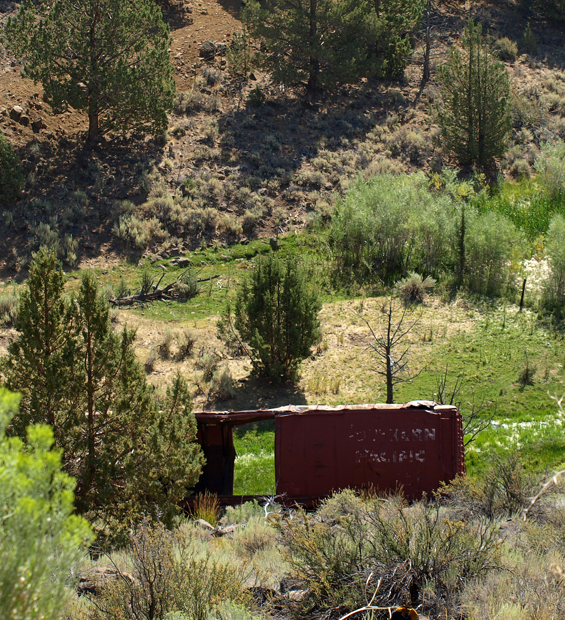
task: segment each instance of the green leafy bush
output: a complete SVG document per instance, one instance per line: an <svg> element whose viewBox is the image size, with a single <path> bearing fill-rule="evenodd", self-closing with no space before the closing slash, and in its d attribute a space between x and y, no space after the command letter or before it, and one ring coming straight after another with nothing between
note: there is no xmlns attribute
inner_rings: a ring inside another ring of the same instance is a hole
<svg viewBox="0 0 565 620"><path fill-rule="evenodd" d="M276 383L296 379L299 362L309 356L313 345L320 340L320 322L318 316L321 304L317 293L310 283L311 273L295 259L280 260L273 253L257 260L256 268L238 289L234 306L228 304L218 325L219 337L231 345L239 340L250 359L256 373Z"/></svg>
<svg viewBox="0 0 565 620"><path fill-rule="evenodd" d="M500 296L511 290L514 286L513 269L521 256L521 250L524 246L523 236L508 218L498 213L488 212L481 214L476 214L468 210L465 234L465 257L464 282L467 289L474 293L489 296Z"/></svg>
<svg viewBox="0 0 565 620"><path fill-rule="evenodd" d="M36 620L62 617L64 608L72 593L66 584L71 566L78 560L82 546L92 542L91 532L86 520L72 514L74 481L61 471L61 452L53 449L53 432L48 426L36 425L27 428L26 440L5 437L6 428L17 409L19 398L0 388L0 618L12 620Z"/></svg>
<svg viewBox="0 0 565 620"><path fill-rule="evenodd" d="M335 263L337 278L344 280L366 282L380 280L387 284L393 283L413 270L434 276L440 275L453 261L453 238L455 227L455 211L450 197L444 193L433 194L428 190L426 178L422 175L404 176L378 175L367 181L359 180L350 187L345 197L337 206L332 218L329 241Z"/></svg>
<svg viewBox="0 0 565 620"><path fill-rule="evenodd" d="M21 164L11 145L7 140L2 132L0 132L0 202L4 205L19 196L24 184L24 179Z"/></svg>
<svg viewBox="0 0 565 620"><path fill-rule="evenodd" d="M556 312L559 317L563 316L565 305L565 218L559 214L553 217L550 224L546 240L546 249L549 273L545 283L542 301L543 305L552 311Z"/></svg>

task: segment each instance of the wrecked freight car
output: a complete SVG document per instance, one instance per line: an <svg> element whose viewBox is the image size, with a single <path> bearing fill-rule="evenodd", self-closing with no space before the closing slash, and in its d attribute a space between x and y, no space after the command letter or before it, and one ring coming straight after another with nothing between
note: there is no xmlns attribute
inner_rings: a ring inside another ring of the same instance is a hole
<svg viewBox="0 0 565 620"><path fill-rule="evenodd" d="M272 409L230 412L203 411L195 413L198 426L198 437L207 461L196 490L216 493L223 504L246 500L233 496L235 453L232 429L236 426L266 420L275 420L275 462L276 494L284 496L286 503L312 504L336 491L347 488L387 491L402 488L407 498L417 499L436 490L442 482L448 482L457 475L465 473L464 446L461 416L455 407L440 405L430 401L416 401L400 405L386 404L327 406L289 406Z"/></svg>

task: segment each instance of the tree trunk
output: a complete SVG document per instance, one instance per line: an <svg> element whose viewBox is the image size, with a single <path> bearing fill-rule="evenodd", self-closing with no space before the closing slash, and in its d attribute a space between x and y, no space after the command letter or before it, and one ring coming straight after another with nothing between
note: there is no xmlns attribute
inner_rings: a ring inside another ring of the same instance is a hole
<svg viewBox="0 0 565 620"><path fill-rule="evenodd" d="M87 325L88 332L86 346L87 396L87 462L87 470L81 492L82 496L86 502L91 490L93 483L95 471L95 414L94 391L94 359L91 326Z"/></svg>
<svg viewBox="0 0 565 620"><path fill-rule="evenodd" d="M393 361L392 357L393 337L391 333L392 329L392 324L393 306L391 300L389 304L387 332L385 349L386 357L386 372L387 394L386 404L392 404L394 401L394 382Z"/></svg>
<svg viewBox="0 0 565 620"><path fill-rule="evenodd" d="M424 59L423 73L422 77L421 90L423 90L430 77L430 62L431 40L431 27L430 22L431 0L428 0L427 4L426 17L426 45Z"/></svg>
<svg viewBox="0 0 565 620"><path fill-rule="evenodd" d="M96 112L89 111L89 118L88 141L90 142L94 142L98 141L99 135L99 120L98 113Z"/></svg>
<svg viewBox="0 0 565 620"><path fill-rule="evenodd" d="M319 64L319 60L317 56L311 56L309 59L309 78L307 86L307 90L311 93L318 89L318 77L320 69ZM309 36L311 45L315 50L317 47L316 43L317 31L317 0L310 0L309 25Z"/></svg>

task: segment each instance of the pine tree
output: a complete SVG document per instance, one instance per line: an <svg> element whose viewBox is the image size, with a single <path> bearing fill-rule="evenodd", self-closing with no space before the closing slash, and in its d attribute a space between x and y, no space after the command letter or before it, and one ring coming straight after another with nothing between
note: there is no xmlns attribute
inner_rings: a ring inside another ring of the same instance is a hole
<svg viewBox="0 0 565 620"><path fill-rule="evenodd" d="M11 341L8 348L8 356L2 360L1 368L6 378L6 388L23 394L19 412L12 424L17 435L24 436L26 427L31 424L46 423L52 426L59 446L65 442L65 432L61 435L60 415L67 397L66 393L74 360L73 351L73 333L75 328L70 306L63 296L64 277L62 271L58 269L55 255L40 249L31 265L26 289L21 295L16 327L22 336Z"/></svg>
<svg viewBox="0 0 565 620"><path fill-rule="evenodd" d="M52 254L41 252L32 264L29 291L22 297L18 337L12 343L2 367L9 388L23 393L20 414L14 418L14 430L19 434L27 421L49 421L54 428L57 446L63 449L64 470L77 479L76 506L105 535L115 536L132 520L144 514L158 514L165 522L176 512L176 505L186 494L187 489L197 482L203 461L196 439L196 425L186 382L178 374L161 405L156 401L133 349L135 332L126 328L119 334L112 332L108 304L99 293L95 275L89 272L84 273L78 297L68 304L63 299L63 277ZM54 350L63 352L54 359L52 349L35 347L38 331L43 335L45 310L49 310L51 332L58 336L48 341L61 345ZM53 283L51 287L39 292L35 281ZM54 378L48 382L40 380L44 373ZM35 365L26 361L31 357L36 359Z"/></svg>
<svg viewBox="0 0 565 620"><path fill-rule="evenodd" d="M24 183L24 177L20 160L14 152L12 147L1 131L0 134L0 204L4 205L8 203L19 196Z"/></svg>
<svg viewBox="0 0 565 620"><path fill-rule="evenodd" d="M251 277L242 284L237 293L234 310L229 304L218 326L220 337L229 342L239 341L250 357L256 373L276 383L295 379L299 363L310 355L312 346L320 339L320 322L318 316L321 306L318 295L309 282L309 273L294 259L280 260L272 254L259 261Z"/></svg>
<svg viewBox="0 0 565 620"><path fill-rule="evenodd" d="M451 47L447 64L437 68L437 75L441 85L442 101L437 110L437 116L446 148L454 154L462 165L475 164L480 170L495 158L504 155L511 128L510 103L509 99L510 89L508 73L503 63L496 60L487 45L483 44L481 34L483 28L470 19L462 37L463 52Z"/></svg>
<svg viewBox="0 0 565 620"><path fill-rule="evenodd" d="M163 22L161 11L152 0L54 0L50 2L36 2L26 0L15 18L9 20L5 28L6 42L16 55L24 61L24 75L42 84L49 102L55 107L70 106L88 113L89 125L88 137L92 142L109 130L162 132L167 126L167 111L172 108L175 90L168 50L170 43L169 27Z"/></svg>
<svg viewBox="0 0 565 620"><path fill-rule="evenodd" d="M261 41L261 51L251 58L252 63L262 69L270 72L274 81L285 85L305 83L309 92L322 88L331 88L338 82L353 83L363 76L393 77L403 72L411 49L407 33L415 28L423 12L423 0L391 0L382 3L369 0L269 0L262 4L255 0L248 0L242 13L244 28L250 37Z"/></svg>

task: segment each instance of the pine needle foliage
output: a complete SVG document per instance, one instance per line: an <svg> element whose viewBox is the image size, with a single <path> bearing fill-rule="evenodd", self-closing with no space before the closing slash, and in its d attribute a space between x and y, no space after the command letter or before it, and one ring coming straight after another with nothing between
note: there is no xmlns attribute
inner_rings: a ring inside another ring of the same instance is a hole
<svg viewBox="0 0 565 620"><path fill-rule="evenodd" d="M228 305L218 326L219 337L230 344L238 342L250 357L255 373L275 383L281 383L296 380L299 362L310 355L312 346L320 339L320 322L318 316L321 306L317 291L310 285L308 270L293 257L282 261L272 254L258 260L256 268L248 279L244 281L238 290L234 307Z"/></svg>
<svg viewBox="0 0 565 620"><path fill-rule="evenodd" d="M353 83L363 76L393 77L403 73L411 49L408 35L416 26L423 12L424 3L419 0L394 0L384 3L367 0L270 0L264 3L248 0L242 13L244 35L261 42L261 51L247 58L247 62L271 73L273 80L284 85L305 84L310 92L323 88L333 88L338 82ZM242 64L234 58L231 63L236 67ZM240 46L246 53L249 46L242 46L239 38Z"/></svg>
<svg viewBox="0 0 565 620"><path fill-rule="evenodd" d="M1 131L0 133L0 204L6 204L10 201L18 197L24 184L24 179L21 164L11 145Z"/></svg>
<svg viewBox="0 0 565 620"><path fill-rule="evenodd" d="M203 460L196 439L196 424L191 412L191 400L187 385L180 375L176 376L162 403L157 403L134 352L135 332L126 328L120 333L114 333L111 327L108 304L100 293L94 274L85 272L77 299L67 301L63 295L63 276L53 254L40 250L31 266L28 290L23 294L16 328L19 334L10 345L2 369L7 387L23 394L20 410L13 423L13 432L20 435L29 422L49 422L53 427L57 446L63 450L63 469L77 479L76 508L97 526L99 534L113 538L132 520L139 519L142 514L153 514L168 522L176 511L176 504L198 480Z"/></svg>
<svg viewBox="0 0 565 620"><path fill-rule="evenodd" d="M461 42L462 50L452 47L446 64L437 68L437 75L441 86L442 102L436 109L437 117L446 149L454 154L461 165L473 165L481 169L495 158L504 154L511 129L510 83L508 73L503 63L495 59L488 45L482 41L482 26L470 19L464 31Z"/></svg>
<svg viewBox="0 0 565 620"><path fill-rule="evenodd" d="M109 130L161 133L167 126L167 111L173 107L175 88L168 51L170 40L169 28L163 21L160 8L151 0L55 0L51 2L36 2L25 0L16 17L8 20L5 30L5 42L25 64L24 75L42 84L49 102L56 107L69 106L88 113L89 123L88 138L93 141Z"/></svg>

